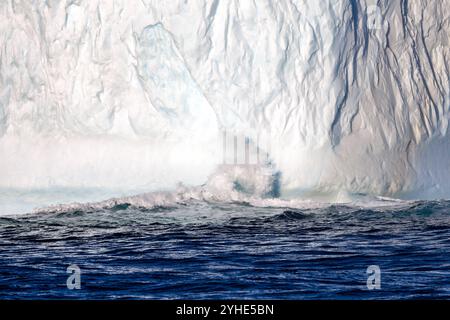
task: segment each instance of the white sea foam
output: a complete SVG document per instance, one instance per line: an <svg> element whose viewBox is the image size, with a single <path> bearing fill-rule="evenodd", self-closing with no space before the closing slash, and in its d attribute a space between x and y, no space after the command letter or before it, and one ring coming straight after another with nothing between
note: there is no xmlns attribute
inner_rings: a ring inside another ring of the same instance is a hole
<svg viewBox="0 0 450 320"><path fill-rule="evenodd" d="M36 209L35 212L43 213L48 212L64 212L80 210L84 211L109 209L124 205L143 209L168 208L191 204L198 201L218 204L237 203L249 205L255 207L272 207L298 209L324 208L332 205L339 204L352 207L371 208L399 208L409 205L410 201L387 198L358 195L346 195L338 194L326 201L318 199L304 198L291 199L275 198L273 193L276 193L278 175L270 166L234 166L228 165L219 167L209 178L207 183L201 186L189 187L180 184L175 191L157 192L146 193L133 196L111 198L105 201L86 203L75 203L51 206L44 208Z"/></svg>

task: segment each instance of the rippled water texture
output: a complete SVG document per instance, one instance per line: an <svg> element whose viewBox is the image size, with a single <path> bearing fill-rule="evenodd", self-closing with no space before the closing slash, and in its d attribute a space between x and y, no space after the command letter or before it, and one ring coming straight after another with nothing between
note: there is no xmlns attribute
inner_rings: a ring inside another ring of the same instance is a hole
<svg viewBox="0 0 450 320"><path fill-rule="evenodd" d="M0 217L0 297L9 299L22 298L77 298L100 299L123 298L133 299L200 298L335 299L450 298L450 202L414 202L400 207L364 209L352 206L336 205L318 209L260 208L241 203L227 204L193 202L169 208L144 209L134 208L125 204L109 209L88 212L78 211ZM70 290L66 288L67 266L75 264L81 268L81 290ZM381 270L381 290L368 290L366 269L369 265L378 265Z"/></svg>

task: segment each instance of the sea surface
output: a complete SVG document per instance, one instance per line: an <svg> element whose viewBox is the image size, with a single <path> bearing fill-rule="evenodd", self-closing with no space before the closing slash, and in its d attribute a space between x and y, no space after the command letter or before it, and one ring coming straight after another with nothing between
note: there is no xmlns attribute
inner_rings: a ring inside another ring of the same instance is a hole
<svg viewBox="0 0 450 320"><path fill-rule="evenodd" d="M50 212L0 217L0 299L268 299L450 299L450 201L418 201L396 206L366 208L355 205L329 205L318 208L296 209L285 207L255 207L245 203L218 203L202 201L193 201L169 207L137 208L124 203L108 209L72 210L65 212ZM67 280L72 274L66 270L71 264L80 268L80 289L69 290ZM374 265L379 267L379 289L369 289L367 268Z"/></svg>

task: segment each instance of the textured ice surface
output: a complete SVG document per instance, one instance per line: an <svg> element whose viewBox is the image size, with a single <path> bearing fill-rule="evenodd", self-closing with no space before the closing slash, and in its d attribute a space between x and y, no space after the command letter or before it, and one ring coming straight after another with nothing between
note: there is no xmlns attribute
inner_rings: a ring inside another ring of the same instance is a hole
<svg viewBox="0 0 450 320"><path fill-rule="evenodd" d="M449 65L450 1L376 1L331 1L174 1L124 0L57 1L5 0L0 2L0 187L8 189L77 188L104 188L126 190L159 190L173 188L179 181L191 185L204 183L221 158L219 137L222 129L259 132L270 136L270 157L280 174L281 196L309 196L354 193L412 198L450 198L450 72Z"/></svg>

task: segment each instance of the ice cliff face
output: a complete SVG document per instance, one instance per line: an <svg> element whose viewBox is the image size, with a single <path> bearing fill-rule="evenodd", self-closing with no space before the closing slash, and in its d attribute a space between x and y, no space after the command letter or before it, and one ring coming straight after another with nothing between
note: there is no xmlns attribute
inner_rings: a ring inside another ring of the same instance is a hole
<svg viewBox="0 0 450 320"><path fill-rule="evenodd" d="M0 4L0 188L40 188L52 186L110 187L159 189L172 187L177 181L194 184L203 182L214 169L220 152L218 137L223 130L254 131L270 136L270 156L280 173L282 196L332 195L341 192L424 198L450 197L450 71L449 67L450 1L347 1L343 0L253 1L181 1L117 0L113 1L3 0Z"/></svg>

